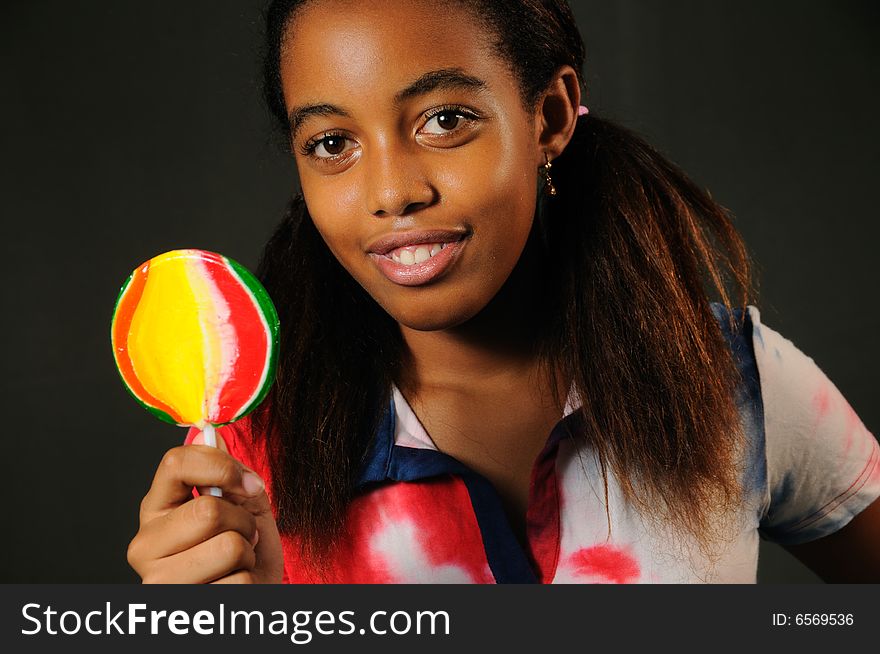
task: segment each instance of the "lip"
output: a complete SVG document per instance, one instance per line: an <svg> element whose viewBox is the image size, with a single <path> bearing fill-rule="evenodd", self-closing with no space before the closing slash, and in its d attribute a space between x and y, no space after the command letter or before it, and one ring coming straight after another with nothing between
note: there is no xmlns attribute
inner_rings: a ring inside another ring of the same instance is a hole
<svg viewBox="0 0 880 654"><path fill-rule="evenodd" d="M377 240L369 246L368 254L383 275L393 283L404 286L420 286L436 280L448 270L460 254L466 243L467 233L462 231L442 230L427 230L429 231L407 232L388 235ZM441 243L446 244L442 250L424 262L407 266L396 262L388 255L391 251L401 247L419 245L429 243Z"/></svg>
<svg viewBox="0 0 880 654"><path fill-rule="evenodd" d="M394 233L381 237L373 242L367 249L369 253L384 256L393 250L402 247L430 243L451 243L463 240L468 233L460 230L441 230L425 230Z"/></svg>

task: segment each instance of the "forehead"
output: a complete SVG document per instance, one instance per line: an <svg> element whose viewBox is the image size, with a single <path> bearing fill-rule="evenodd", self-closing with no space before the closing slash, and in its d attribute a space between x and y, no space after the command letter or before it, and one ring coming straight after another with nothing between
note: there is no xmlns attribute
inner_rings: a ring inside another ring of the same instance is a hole
<svg viewBox="0 0 880 654"><path fill-rule="evenodd" d="M512 77L493 53L492 37L475 17L459 2L434 3L393 0L313 0L300 9L287 29L281 55L281 72L287 106L303 101L322 99L329 92L336 96L368 90L372 96L390 96L427 70L459 68L486 81L489 86L514 84Z"/></svg>

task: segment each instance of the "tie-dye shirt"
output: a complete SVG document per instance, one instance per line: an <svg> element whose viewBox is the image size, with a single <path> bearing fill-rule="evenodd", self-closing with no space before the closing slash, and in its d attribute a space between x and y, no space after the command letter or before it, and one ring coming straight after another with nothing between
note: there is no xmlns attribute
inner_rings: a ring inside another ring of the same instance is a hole
<svg viewBox="0 0 880 654"><path fill-rule="evenodd" d="M525 548L512 531L499 496L488 480L437 449L402 394L394 388L393 400L374 439L346 518L345 536L333 551L331 567L320 580L299 566L298 544L291 538L283 538L286 582L389 583L755 583L760 537L785 545L814 541L841 528L880 495L880 447L833 384L810 359L774 330L760 323L758 310L748 307L744 330L731 334L723 307L713 305L743 377L738 400L747 444L744 453L744 504L725 529L728 537L710 562L693 542L676 540L661 521L647 519L624 500L617 480L609 469L607 515L602 477L594 456L570 436L578 427L579 413L568 406L532 467L527 515L527 542ZM221 429L231 454L269 480L265 456L253 449L245 420Z"/></svg>

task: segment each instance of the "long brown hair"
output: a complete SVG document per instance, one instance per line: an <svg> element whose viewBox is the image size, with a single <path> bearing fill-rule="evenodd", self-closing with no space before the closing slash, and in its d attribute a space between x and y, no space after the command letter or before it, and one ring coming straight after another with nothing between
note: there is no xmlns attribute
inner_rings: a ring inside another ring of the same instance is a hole
<svg viewBox="0 0 880 654"><path fill-rule="evenodd" d="M548 367L561 371L581 400L584 433L578 435L595 451L607 488L608 473L613 471L628 502L696 539L705 553L718 534L717 517L742 501L736 458L742 439L734 393L738 379L729 348L712 313L709 298L715 296L728 306L746 304L750 290L749 264L744 247L725 210L654 149L630 132L592 114L579 118L572 141L552 167L559 194L537 208L535 241L553 253L548 271L549 304L555 315L541 335L541 354ZM254 432L265 439L273 466L272 489L281 532L299 537L303 556L318 566L340 533L360 462L389 402L391 385L398 379L405 349L397 325L341 267L319 236L301 196L297 196L265 249L259 273L278 307L282 329L277 381L266 405L254 416ZM562 0L462 1L496 38L496 54L508 62L519 80L524 106L532 108L560 66L568 64L581 74L585 49L568 4ZM288 127L281 87L279 60L285 28L303 0L276 0L267 10L266 100L284 130Z"/></svg>

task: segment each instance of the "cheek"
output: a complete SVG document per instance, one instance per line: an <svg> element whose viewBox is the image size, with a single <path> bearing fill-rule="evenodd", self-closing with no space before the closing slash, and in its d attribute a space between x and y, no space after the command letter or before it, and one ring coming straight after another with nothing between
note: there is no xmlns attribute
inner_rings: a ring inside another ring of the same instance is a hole
<svg viewBox="0 0 880 654"><path fill-rule="evenodd" d="M467 205L467 217L473 220L475 240L479 241L487 263L491 263L496 272L505 273L518 261L531 229L535 211L537 172L532 170L531 162L521 155L516 157L513 152L522 153L524 149L494 151L493 156L479 158L482 165L469 167L456 181L460 190L458 195Z"/></svg>
<svg viewBox="0 0 880 654"><path fill-rule="evenodd" d="M355 185L335 182L329 182L325 179L311 180L307 177L301 179L303 193L307 208L315 226L334 255L345 265L346 245L356 233L354 229L358 214L356 209L358 200Z"/></svg>
<svg viewBox="0 0 880 654"><path fill-rule="evenodd" d="M310 175L301 175L301 185L306 204L316 223L328 224L336 224L346 222L357 213L356 209L359 198L358 185L350 176L340 179L336 178Z"/></svg>
<svg viewBox="0 0 880 654"><path fill-rule="evenodd" d="M512 220L524 214L529 221L534 207L537 170L532 167L530 147L523 129L505 123L498 126L478 144L468 148L442 167L437 166L437 177L441 189L451 199L492 213L507 212Z"/></svg>

